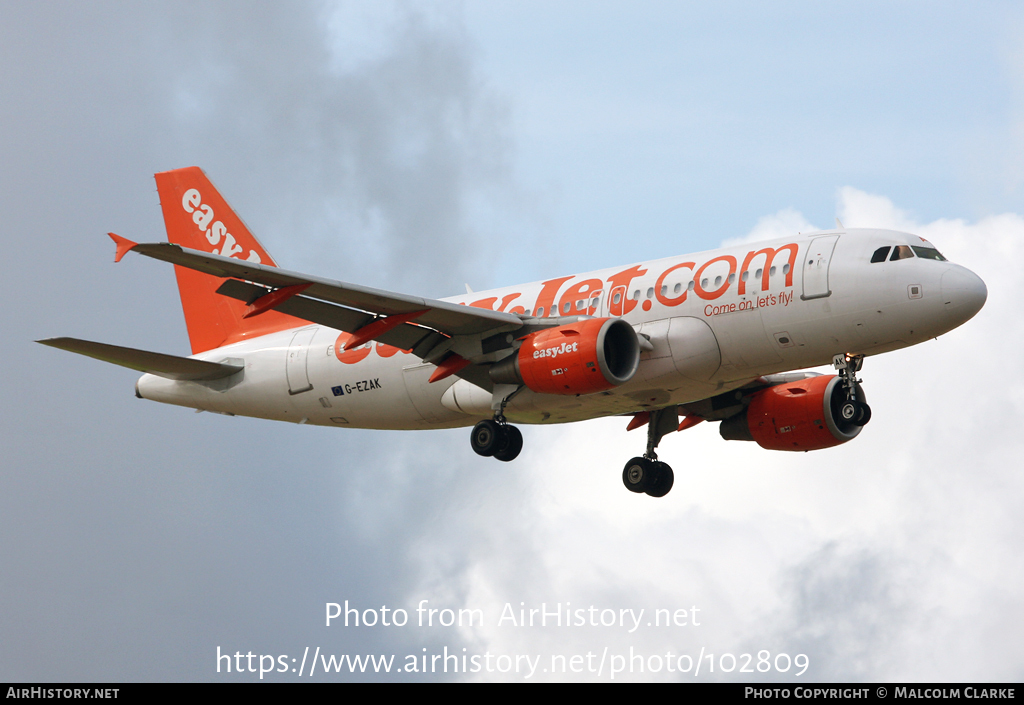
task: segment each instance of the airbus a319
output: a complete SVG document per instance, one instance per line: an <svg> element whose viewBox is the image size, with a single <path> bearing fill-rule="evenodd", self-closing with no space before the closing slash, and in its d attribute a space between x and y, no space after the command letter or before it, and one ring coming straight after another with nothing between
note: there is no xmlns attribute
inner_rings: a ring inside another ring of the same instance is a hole
<svg viewBox="0 0 1024 705"><path fill-rule="evenodd" d="M524 439L515 424L564 423L615 415L629 417L627 429L647 427L646 450L623 467L622 480L628 490L660 498L671 490L674 474L655 451L664 436L708 420L718 422L723 439L752 441L769 450L809 452L852 441L872 416L857 373L866 357L914 345L963 325L981 309L988 295L984 282L970 270L946 260L932 243L909 233L869 229L837 229L619 267L438 300L394 293L280 269L199 168L191 167L155 175L169 243L139 244L113 233L117 262L130 251L173 264L193 355L182 357L69 338L55 338L38 342L145 372L135 385L137 397L217 413L346 428L423 429L471 426L470 442L475 453L508 462L519 455ZM832 363L835 376L797 371Z"/></svg>

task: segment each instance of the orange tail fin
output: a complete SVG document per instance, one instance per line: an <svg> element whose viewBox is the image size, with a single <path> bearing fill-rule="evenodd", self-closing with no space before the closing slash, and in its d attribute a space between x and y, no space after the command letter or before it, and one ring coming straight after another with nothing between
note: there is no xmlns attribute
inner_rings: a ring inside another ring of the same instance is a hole
<svg viewBox="0 0 1024 705"><path fill-rule="evenodd" d="M275 266L277 265L198 166L155 174L169 242L193 249ZM305 321L271 310L257 317L245 320L246 304L215 293L224 280L175 265L176 277L193 354L261 335L304 325Z"/></svg>

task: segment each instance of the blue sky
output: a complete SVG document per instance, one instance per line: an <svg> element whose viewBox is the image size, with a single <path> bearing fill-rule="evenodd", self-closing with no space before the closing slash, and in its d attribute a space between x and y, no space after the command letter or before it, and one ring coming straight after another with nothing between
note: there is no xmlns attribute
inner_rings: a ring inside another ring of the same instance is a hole
<svg viewBox="0 0 1024 705"><path fill-rule="evenodd" d="M890 196L923 218L982 216L1015 208L1022 196L1019 181L1007 184L1007 173L1019 175L1020 136L1021 102L1020 11L1010 3L963 5L935 3L874 4L758 3L695 4L663 3L525 3L467 3L464 22L478 49L485 80L507 98L516 137L515 170L549 207L551 236L584 242L596 237L619 262L641 247L654 257L704 247L748 230L760 216L788 207L800 209L813 222L826 227L834 216L837 189L849 185Z"/></svg>

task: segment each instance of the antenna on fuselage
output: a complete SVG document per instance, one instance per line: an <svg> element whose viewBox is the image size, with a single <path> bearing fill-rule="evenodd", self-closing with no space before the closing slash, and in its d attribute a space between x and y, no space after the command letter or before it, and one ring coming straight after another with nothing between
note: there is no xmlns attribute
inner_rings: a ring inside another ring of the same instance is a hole
<svg viewBox="0 0 1024 705"><path fill-rule="evenodd" d="M837 229L846 231L845 227L838 217L836 217L835 220L837 228Z"/></svg>

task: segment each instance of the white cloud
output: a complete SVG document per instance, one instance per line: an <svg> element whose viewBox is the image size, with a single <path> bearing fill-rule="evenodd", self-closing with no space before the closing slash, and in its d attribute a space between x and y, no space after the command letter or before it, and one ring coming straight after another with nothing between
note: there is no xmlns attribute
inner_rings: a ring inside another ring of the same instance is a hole
<svg viewBox="0 0 1024 705"><path fill-rule="evenodd" d="M898 208L887 198L883 196L866 193L852 187L847 186L839 189L837 209L838 216L847 228L881 228L906 231L915 229L919 227L906 212Z"/></svg>
<svg viewBox="0 0 1024 705"><path fill-rule="evenodd" d="M760 217L751 232L742 237L726 239L722 244L723 247L750 242L755 242L779 238L788 237L795 233L816 231L823 229L812 224L804 217L802 213L793 208L785 208L772 215Z"/></svg>

